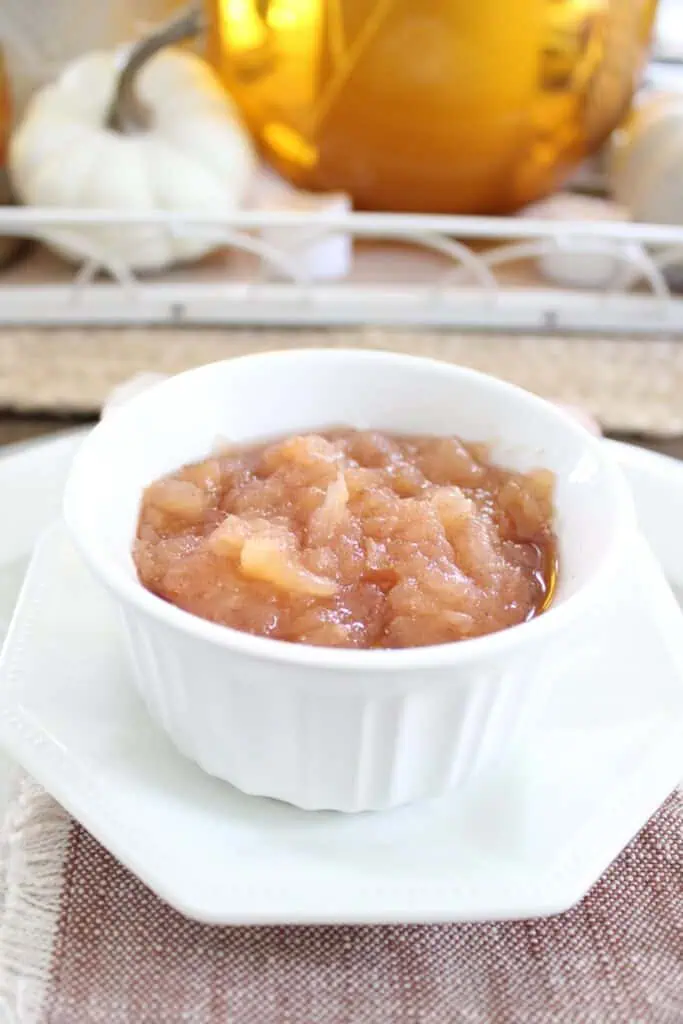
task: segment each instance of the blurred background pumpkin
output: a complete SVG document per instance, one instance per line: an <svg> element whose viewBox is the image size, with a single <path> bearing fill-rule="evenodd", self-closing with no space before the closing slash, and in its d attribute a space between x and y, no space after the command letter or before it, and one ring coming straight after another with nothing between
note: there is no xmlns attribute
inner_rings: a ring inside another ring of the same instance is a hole
<svg viewBox="0 0 683 1024"><path fill-rule="evenodd" d="M645 58L658 0L459 0L208 0L211 19L209 52L268 160L289 180L303 188L348 192L359 208L422 212L507 213L552 191L586 155L596 150L625 113Z"/></svg>

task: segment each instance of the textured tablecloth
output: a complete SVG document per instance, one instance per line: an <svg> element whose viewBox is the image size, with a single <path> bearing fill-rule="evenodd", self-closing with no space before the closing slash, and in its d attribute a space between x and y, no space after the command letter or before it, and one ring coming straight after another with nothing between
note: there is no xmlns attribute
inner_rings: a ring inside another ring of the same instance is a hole
<svg viewBox="0 0 683 1024"><path fill-rule="evenodd" d="M206 362L254 351L302 346L350 346L386 349L444 359L491 373L552 399L584 407L592 412L606 430L672 437L683 433L683 340L526 336L456 333L451 331L367 329L325 330L315 329L137 328L0 329L0 407L24 412L96 414L112 388L139 372L173 373Z"/></svg>
<svg viewBox="0 0 683 1024"><path fill-rule="evenodd" d="M157 899L31 781L22 777L3 831L2 865L8 891L0 920L0 1021L4 1024L169 1024L184 1021L200 1024L679 1024L683 1021L683 794L673 795L577 907L549 920L434 926L217 928L188 921Z"/></svg>

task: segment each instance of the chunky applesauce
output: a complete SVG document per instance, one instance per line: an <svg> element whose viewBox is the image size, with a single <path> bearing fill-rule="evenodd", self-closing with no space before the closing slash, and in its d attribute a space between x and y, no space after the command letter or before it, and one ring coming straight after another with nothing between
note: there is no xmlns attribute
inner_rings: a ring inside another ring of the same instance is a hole
<svg viewBox="0 0 683 1024"><path fill-rule="evenodd" d="M142 584L160 597L200 617L257 635L292 642L343 648L401 648L446 643L487 634L518 624L542 612L551 599L556 571L556 546L553 528L553 475L545 469L521 475L492 464L484 445L466 444L454 437L405 437L345 429L285 438L266 444L225 450L153 483L143 494L133 558Z"/></svg>

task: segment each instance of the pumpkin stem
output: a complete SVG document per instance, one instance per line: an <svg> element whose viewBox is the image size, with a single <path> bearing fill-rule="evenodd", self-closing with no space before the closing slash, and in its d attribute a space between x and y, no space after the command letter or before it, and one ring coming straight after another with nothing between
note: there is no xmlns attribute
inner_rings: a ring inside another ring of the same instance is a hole
<svg viewBox="0 0 683 1024"><path fill-rule="evenodd" d="M105 123L107 128L125 134L137 134L150 128L150 115L143 103L138 99L135 90L137 76L141 68L159 51L167 46L193 38L201 32L204 26L204 21L200 10L193 2L183 14L174 18L147 37L135 44L119 77L114 97Z"/></svg>

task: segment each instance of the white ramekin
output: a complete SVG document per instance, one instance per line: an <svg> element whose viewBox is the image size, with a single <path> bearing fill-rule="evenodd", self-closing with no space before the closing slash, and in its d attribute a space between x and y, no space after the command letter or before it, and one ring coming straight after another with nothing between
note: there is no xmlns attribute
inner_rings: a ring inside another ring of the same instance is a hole
<svg viewBox="0 0 683 1024"><path fill-rule="evenodd" d="M73 466L65 494L65 519L80 553L120 603L138 688L149 710L182 752L206 770L247 792L282 799L305 808L353 811L385 808L437 794L460 783L507 748L533 716L551 667L570 653L594 613L609 597L635 522L628 486L604 446L560 410L520 389L466 369L387 353L347 350L304 350L256 355L209 365L164 381L112 413L86 438ZM395 651L346 651L291 644L251 636L197 618L148 593L136 578L131 552L142 489L156 477L209 454L218 439L246 442L337 425L410 433L456 434L468 440L490 442L494 459L517 470L543 466L556 472L560 577L552 609L532 622L486 637L455 644Z"/></svg>

